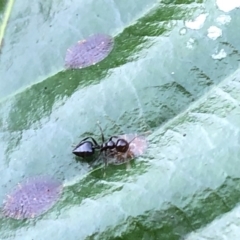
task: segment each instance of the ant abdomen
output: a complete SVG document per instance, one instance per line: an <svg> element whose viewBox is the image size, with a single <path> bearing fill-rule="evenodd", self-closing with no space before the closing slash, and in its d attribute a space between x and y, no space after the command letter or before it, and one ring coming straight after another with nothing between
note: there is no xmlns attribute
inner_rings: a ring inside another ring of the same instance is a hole
<svg viewBox="0 0 240 240"><path fill-rule="evenodd" d="M80 157L88 157L93 155L95 151L94 146L93 148L93 143L89 141L86 141L81 143L77 146L76 146L72 152L74 154Z"/></svg>

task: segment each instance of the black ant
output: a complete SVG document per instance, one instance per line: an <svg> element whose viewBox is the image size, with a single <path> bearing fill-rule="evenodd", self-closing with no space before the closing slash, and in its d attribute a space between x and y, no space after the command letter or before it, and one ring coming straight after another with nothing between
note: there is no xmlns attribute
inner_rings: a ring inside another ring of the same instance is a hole
<svg viewBox="0 0 240 240"><path fill-rule="evenodd" d="M107 164L106 156L107 152L114 152L122 154L126 153L128 150L131 142L129 142L124 139L114 136L110 137L108 141L106 142L105 143L103 132L101 127L98 123L98 128L99 126L101 133L102 143L100 146L94 138L90 137L85 138L82 140L80 142L73 150L72 153L78 156L83 158L88 157L94 155L96 149L100 151L100 154L104 152L106 157L104 159L105 163L105 167ZM115 142L114 139L118 139Z"/></svg>

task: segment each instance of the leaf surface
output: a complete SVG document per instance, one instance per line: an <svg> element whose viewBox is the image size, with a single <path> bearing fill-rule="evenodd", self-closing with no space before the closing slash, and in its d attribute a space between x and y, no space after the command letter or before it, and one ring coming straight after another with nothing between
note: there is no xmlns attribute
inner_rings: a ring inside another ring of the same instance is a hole
<svg viewBox="0 0 240 240"><path fill-rule="evenodd" d="M239 200L239 156L240 106L239 33L236 29L240 20L239 8L223 14L214 3L198 1L174 1L150 2L140 1L137 6L127 1L95 2L78 2L56 1L53 5L34 3L30 8L28 3L23 4L20 0L15 3L6 33L7 45L4 45L0 61L1 70L0 135L0 163L1 183L0 200L20 179L41 174L48 174L64 181L64 195L58 204L46 214L32 221L18 222L10 219L0 218L2 239L48 239L54 236L57 240L65 236L69 239L177 239L190 236L195 231L205 231L205 226L229 211L233 211ZM124 166L111 166L107 168L105 178L101 169L91 173L88 162L77 162L72 153L72 144L76 144L85 136L93 136L100 142L100 134L96 124L97 120L101 122L106 137L118 134L151 131L148 137L149 145L147 153L133 162L130 171ZM101 31L114 36L115 43L113 51L105 60L94 66L79 70L63 70L63 60L67 47L85 36L97 31ZM193 20L201 14L206 14L206 19L198 30L186 28L185 21ZM211 26L216 26L223 32L214 41L208 33ZM223 15L231 20L223 24L218 18ZM21 25L19 32L12 28L17 22ZM21 21L27 21L26 28L22 28ZM9 71L6 63L10 63Z"/></svg>

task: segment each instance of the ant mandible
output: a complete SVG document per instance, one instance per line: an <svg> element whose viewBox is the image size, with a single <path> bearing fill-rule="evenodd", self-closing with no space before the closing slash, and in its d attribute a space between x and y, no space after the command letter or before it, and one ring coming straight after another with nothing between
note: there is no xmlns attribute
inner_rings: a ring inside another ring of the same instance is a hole
<svg viewBox="0 0 240 240"><path fill-rule="evenodd" d="M104 159L105 163L105 167L107 164L106 155L107 151L115 151L118 153L125 153L128 151L130 143L123 139L116 136L111 136L107 142L105 142L103 132L101 127L98 122L97 124L101 132L102 143L100 146L94 138L90 137L85 138L82 140L80 142L73 150L72 153L78 156L83 158L91 156L95 153L95 149L100 150L100 154L104 152L106 157ZM118 139L115 142L114 139Z"/></svg>

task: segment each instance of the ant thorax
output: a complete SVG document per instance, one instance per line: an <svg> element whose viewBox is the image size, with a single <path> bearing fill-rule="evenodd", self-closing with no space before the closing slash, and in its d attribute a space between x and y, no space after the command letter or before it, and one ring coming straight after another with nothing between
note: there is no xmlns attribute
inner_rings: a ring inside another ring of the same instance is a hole
<svg viewBox="0 0 240 240"><path fill-rule="evenodd" d="M113 140L109 140L109 141L102 144L100 148L101 150L101 152L113 149L115 148L115 142Z"/></svg>

